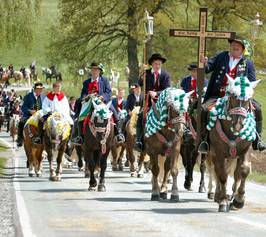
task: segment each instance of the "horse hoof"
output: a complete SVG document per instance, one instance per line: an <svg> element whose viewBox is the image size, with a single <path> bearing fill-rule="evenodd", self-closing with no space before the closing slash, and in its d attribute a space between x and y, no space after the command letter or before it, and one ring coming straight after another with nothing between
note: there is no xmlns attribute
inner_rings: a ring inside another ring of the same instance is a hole
<svg viewBox="0 0 266 237"><path fill-rule="evenodd" d="M98 187L98 192L105 192L106 190L106 188L104 184L99 184Z"/></svg>
<svg viewBox="0 0 266 237"><path fill-rule="evenodd" d="M205 193L206 192L206 188L204 186L200 186L199 189L199 191L197 192L201 193Z"/></svg>
<svg viewBox="0 0 266 237"><path fill-rule="evenodd" d="M88 189L88 191L96 191L96 186L92 186L90 185Z"/></svg>
<svg viewBox="0 0 266 237"><path fill-rule="evenodd" d="M160 194L160 198L164 200L168 199L167 198L167 193L165 192L161 192Z"/></svg>
<svg viewBox="0 0 266 237"><path fill-rule="evenodd" d="M191 183L185 181L184 184L184 188L189 191L192 191L191 184Z"/></svg>
<svg viewBox="0 0 266 237"><path fill-rule="evenodd" d="M112 167L112 171L118 171L118 167L114 166Z"/></svg>
<svg viewBox="0 0 266 237"><path fill-rule="evenodd" d="M208 193L207 196L208 199L213 200L214 200L214 193Z"/></svg>
<svg viewBox="0 0 266 237"><path fill-rule="evenodd" d="M33 177L34 175L35 174L29 173L29 177Z"/></svg>
<svg viewBox="0 0 266 237"><path fill-rule="evenodd" d="M123 166L120 166L119 169L119 171L123 171Z"/></svg>
<svg viewBox="0 0 266 237"><path fill-rule="evenodd" d="M179 195L171 195L170 201L173 202L179 202Z"/></svg>
<svg viewBox="0 0 266 237"><path fill-rule="evenodd" d="M220 204L219 207L218 212L225 212L223 213L229 212L229 205L227 204Z"/></svg>
<svg viewBox="0 0 266 237"><path fill-rule="evenodd" d="M230 204L230 210L238 209L242 209L244 206L245 201L244 200L241 202L238 201L234 198L232 202Z"/></svg>
<svg viewBox="0 0 266 237"><path fill-rule="evenodd" d="M132 177L136 177L136 173L135 172L131 172L130 176Z"/></svg>
<svg viewBox="0 0 266 237"><path fill-rule="evenodd" d="M37 172L36 177L42 177L42 173L38 173Z"/></svg>
<svg viewBox="0 0 266 237"><path fill-rule="evenodd" d="M136 176L139 178L144 178L144 175L140 173Z"/></svg>
<svg viewBox="0 0 266 237"><path fill-rule="evenodd" d="M55 176L50 176L49 180L52 181L57 181L57 177Z"/></svg>
<svg viewBox="0 0 266 237"><path fill-rule="evenodd" d="M151 201L159 201L160 199L160 195L158 194L152 194L151 197Z"/></svg>

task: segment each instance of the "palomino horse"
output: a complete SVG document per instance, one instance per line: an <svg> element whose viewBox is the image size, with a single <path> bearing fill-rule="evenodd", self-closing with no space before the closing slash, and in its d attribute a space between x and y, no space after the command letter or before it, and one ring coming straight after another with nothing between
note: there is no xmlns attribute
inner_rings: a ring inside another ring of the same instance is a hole
<svg viewBox="0 0 266 237"><path fill-rule="evenodd" d="M90 118L89 116L84 123L84 145L83 143L84 158L86 163L86 167L88 167L90 172L89 190L96 190L97 184L94 172L97 164L100 164L100 178L98 187L98 191L106 191L105 182L105 173L107 165L107 158L113 143L114 131L114 126L111 120L112 114L109 110L112 102L111 101L106 105L97 99L91 99L94 109Z"/></svg>
<svg viewBox="0 0 266 237"><path fill-rule="evenodd" d="M179 197L177 184L178 166L178 160L182 142L185 119L185 113L188 107L190 93L186 94L183 90L172 88L166 88L160 95L156 103L148 113L147 120L145 127L145 150L150 157L150 165L152 172L152 188L151 201L158 201L160 198L167 199L167 195L168 187L167 188L169 173L171 173L173 180L171 197L171 201L175 202L179 202ZM160 172L159 161L159 156L165 156L166 158L164 164L164 176L162 186L159 186L158 177Z"/></svg>
<svg viewBox="0 0 266 237"><path fill-rule="evenodd" d="M136 158L134 152L134 147L136 136L136 130L138 115L140 111L140 106L136 106L131 112L131 116L126 126L126 151L127 157L130 163L130 171L131 177L135 177L136 176L140 178L144 178L144 168L145 170L144 164L144 160L145 156L144 152L141 152L139 157L138 166L136 163Z"/></svg>
<svg viewBox="0 0 266 237"><path fill-rule="evenodd" d="M24 143L24 148L27 158L27 162L29 170L28 173L31 178L35 173L37 177L43 176L42 175L42 162L43 158L42 154L44 149L44 145L42 144L34 144L32 140L33 140L34 137L38 136L38 120L39 120L41 116L40 111L38 111L30 117L26 123L23 131Z"/></svg>
<svg viewBox="0 0 266 237"><path fill-rule="evenodd" d="M246 76L237 77L235 80L227 75L229 84L226 90L227 94L222 98L218 99L215 106L210 112L209 122L207 128L209 130L210 150L208 153L208 162L214 170L211 170L210 175L215 174L216 182L216 188L214 198L219 205L218 212L228 212L229 208L234 209L238 209L243 208L245 200L245 181L250 171L249 160L251 143L256 139L256 125L253 113L253 107L251 101L254 89L259 81L250 82ZM230 170L233 170L234 176L234 183L232 188L233 192L230 205L226 191L226 186L228 177ZM212 186L210 182L208 192L210 195ZM212 182L212 176L209 181Z"/></svg>
<svg viewBox="0 0 266 237"><path fill-rule="evenodd" d="M123 165L122 160L126 146L126 138L124 143L118 143L116 139L114 139L114 143L111 149L112 157L112 170L115 171L123 171ZM119 114L119 119L118 123L120 123L119 127L120 126L121 127L123 134L125 134L126 122L127 122L126 117L127 119L127 112L126 110L122 110Z"/></svg>
<svg viewBox="0 0 266 237"><path fill-rule="evenodd" d="M10 134L12 138L13 144L15 144L17 134L17 130L18 124L20 120L20 115L18 114L13 114L13 115L10 121Z"/></svg>
<svg viewBox="0 0 266 237"><path fill-rule="evenodd" d="M49 162L50 176L50 180L53 181L59 181L61 180L62 168L62 164L63 155L66 149L68 140L69 140L71 127L67 120L59 113L58 112L54 112L51 116L50 115L44 125L44 148L47 154L48 162ZM54 153L57 152L57 157L56 161L57 163L57 167L55 171L53 165L53 161Z"/></svg>

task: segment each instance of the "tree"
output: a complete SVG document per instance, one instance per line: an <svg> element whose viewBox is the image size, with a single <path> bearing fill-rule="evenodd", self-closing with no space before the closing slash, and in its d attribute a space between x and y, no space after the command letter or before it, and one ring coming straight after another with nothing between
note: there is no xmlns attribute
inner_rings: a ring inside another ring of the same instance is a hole
<svg viewBox="0 0 266 237"><path fill-rule="evenodd" d="M1 20L0 29L0 46L5 47L10 47L15 44L20 44L27 48L29 48L33 39L34 23L35 19L39 12L41 3L42 0L0 0L0 22Z"/></svg>

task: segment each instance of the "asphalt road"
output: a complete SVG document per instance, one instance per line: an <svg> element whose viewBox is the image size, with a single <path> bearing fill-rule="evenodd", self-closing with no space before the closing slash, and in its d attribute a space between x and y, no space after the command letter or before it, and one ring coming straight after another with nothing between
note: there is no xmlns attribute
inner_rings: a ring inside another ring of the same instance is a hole
<svg viewBox="0 0 266 237"><path fill-rule="evenodd" d="M225 213L217 213L218 205L206 198L206 194L197 193L199 180L197 174L194 179L193 187L195 191L189 192L183 189L184 175L182 170L179 175L180 203L170 203L169 201L155 202L150 202L151 178L150 174L146 174L143 179L129 177L129 171L113 172L108 167L106 182L107 191L103 193L88 191L88 179L83 178L83 173L77 171L78 168L64 169L61 183L48 181L48 162L44 160L44 175L40 178L29 178L25 167L26 157L23 149L13 150L13 157L15 165L15 174L14 185L19 219L24 236L50 237L85 236L135 236L178 236L187 237L200 236L231 237L235 236L248 237L254 236L259 237L266 237L266 186L251 183L247 183L246 204L243 210ZM3 138L9 143L10 138Z"/></svg>

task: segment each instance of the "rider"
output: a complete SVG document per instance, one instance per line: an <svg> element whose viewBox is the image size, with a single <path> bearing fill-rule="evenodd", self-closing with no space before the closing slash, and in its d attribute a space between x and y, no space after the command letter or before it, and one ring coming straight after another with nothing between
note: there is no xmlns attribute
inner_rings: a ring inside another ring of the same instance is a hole
<svg viewBox="0 0 266 237"><path fill-rule="evenodd" d="M12 65L11 63L8 67L8 69L10 72L10 77L13 77L14 71L13 63Z"/></svg>
<svg viewBox="0 0 266 237"><path fill-rule="evenodd" d="M65 95L61 90L61 85L58 81L53 84L53 90L47 94L42 103L42 109L43 115L40 119L38 123L38 130L39 136L35 137L34 141L32 141L36 144L41 144L43 140L43 134L44 132L43 127L44 123L47 119L53 112L57 112L61 114L68 121L71 126L73 125L73 121L71 117L70 116L70 110L67 97Z"/></svg>
<svg viewBox="0 0 266 237"><path fill-rule="evenodd" d="M26 73L25 68L23 65L20 70L20 71L23 75L24 79L26 77Z"/></svg>
<svg viewBox="0 0 266 237"><path fill-rule="evenodd" d="M90 70L91 68L90 74L88 79L83 82L83 86L80 97L77 101L76 106L76 118L78 118L81 108L81 101L88 95L93 94L98 95L101 100L105 103L107 103L111 100L111 96L112 92L109 81L107 78L102 75L103 73L103 65L92 61L91 65ZM125 139L121 129L118 122L118 115L114 107L111 104L110 109L113 114L115 124L115 130L116 136L118 143L123 143ZM83 142L81 131L82 131L82 122L78 127L78 137L77 137L73 139L75 144L81 145Z"/></svg>
<svg viewBox="0 0 266 237"><path fill-rule="evenodd" d="M56 75L56 66L55 65L51 65L50 68L52 75Z"/></svg>
<svg viewBox="0 0 266 237"><path fill-rule="evenodd" d="M126 100L124 100L125 90L121 88L119 88L118 91L117 97L112 99L112 103L114 107L117 112L118 113L119 113L124 109L126 108Z"/></svg>
<svg viewBox="0 0 266 237"><path fill-rule="evenodd" d="M42 96L43 84L39 82L34 84L34 90L26 95L23 100L22 111L22 117L18 125L18 134L17 143L18 147L22 146L23 142L23 132L24 126L27 121L34 113L42 108L42 106L43 94Z"/></svg>
<svg viewBox="0 0 266 237"><path fill-rule="evenodd" d="M206 73L212 72L211 78L204 98L204 102L202 106L202 111L201 118L202 122L201 143L199 147L199 152L203 153L207 153L209 146L207 142L208 135L206 127L208 120L208 109L210 105L214 104L217 99L224 96L227 84L228 84L226 74L227 72L233 79L243 74L247 76L250 81L255 81L256 79L255 70L253 62L244 56L245 49L248 47L248 41L241 37L237 37L229 40L230 46L230 51L224 51L209 59L206 57L200 60L205 63L205 69ZM266 145L262 142L261 138L262 126L262 115L261 106L256 100L252 99L252 104L255 109L256 127L258 133L257 138L253 143L253 149L256 150L262 151L266 149Z"/></svg>
<svg viewBox="0 0 266 237"><path fill-rule="evenodd" d="M146 70L145 78L146 82L146 91L144 92L146 95L146 107L150 108L152 104L152 100L155 101L158 97L162 91L169 87L171 82L170 76L167 72L162 69L162 65L166 62L166 58L162 57L161 54L156 53L151 56L151 57L148 61L149 65L151 65L151 69ZM140 151L144 150L143 142L144 144L143 123L143 111L139 114L137 124L137 134L136 149ZM141 78L138 82L140 86L143 86L143 78Z"/></svg>
<svg viewBox="0 0 266 237"><path fill-rule="evenodd" d="M0 63L0 79L2 79L2 76L4 72L4 69L2 65Z"/></svg>
<svg viewBox="0 0 266 237"><path fill-rule="evenodd" d="M131 115L131 113L135 106L142 106L143 104L143 94L141 92L141 86L140 88L139 84L134 84L136 85L131 86L131 88L133 91L128 95L127 100L126 109L129 115L130 117Z"/></svg>

